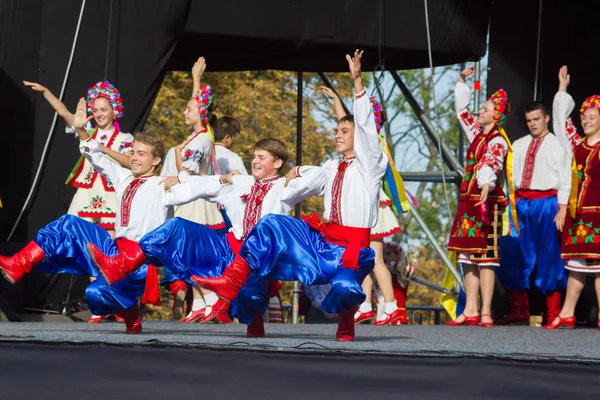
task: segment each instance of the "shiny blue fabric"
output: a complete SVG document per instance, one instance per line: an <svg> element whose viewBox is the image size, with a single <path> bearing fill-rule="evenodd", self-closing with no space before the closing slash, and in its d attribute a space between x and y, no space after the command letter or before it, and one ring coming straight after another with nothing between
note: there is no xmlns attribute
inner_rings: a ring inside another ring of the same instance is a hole
<svg viewBox="0 0 600 400"><path fill-rule="evenodd" d="M239 292L237 297L231 304L232 315L238 319L240 323L249 325L253 320L253 313L263 314L267 311L270 299L268 293L268 279L259 276L255 274L251 274L246 283Z"/></svg>
<svg viewBox="0 0 600 400"><path fill-rule="evenodd" d="M371 248L361 249L358 262L359 270L348 269L340 266L341 258L345 247L327 242L322 235L314 230L305 222L288 216L270 214L263 217L248 235L240 251L240 255L247 260L252 271L256 274L270 280L299 280L303 285L322 284L331 284L331 288L322 303L323 310L329 313L339 313L347 311L360 304L366 299L361 287L362 281L373 270L375 253Z"/></svg>
<svg viewBox="0 0 600 400"><path fill-rule="evenodd" d="M190 275L199 275L205 277L217 277L222 275L224 269L230 264L234 257L233 253L225 237L206 226L181 218L176 217L166 222L154 230L143 236L139 243L141 248L150 264L167 268L176 278L190 282Z"/></svg>
<svg viewBox="0 0 600 400"><path fill-rule="evenodd" d="M133 308L137 303L137 298L143 294L145 288L146 266L141 268L133 274L112 286L107 285L89 256L86 247L87 243L93 243L102 251L111 257L118 253L115 242L105 230L94 224L72 215L64 215L40 230L34 240L42 249L47 256L34 270L44 273L65 273L97 277L86 289L86 300L91 312L97 315L111 314L119 310Z"/></svg>
<svg viewBox="0 0 600 400"><path fill-rule="evenodd" d="M519 199L516 205L519 222L520 233L518 238L510 237L503 237L500 242L501 262L501 267L497 269L497 274L504 288L508 290L529 290L532 273L534 276L535 285L545 294L566 288L567 275L561 255L560 236L553 221L558 209L556 196L542 199L533 200Z"/></svg>
<svg viewBox="0 0 600 400"><path fill-rule="evenodd" d="M138 303L138 298L142 296L145 290L146 277L147 273L147 264L143 266L130 275L114 284L109 286L101 275L86 288L86 301L91 312L95 315L104 315L113 314L120 310L127 310L136 307Z"/></svg>
<svg viewBox="0 0 600 400"><path fill-rule="evenodd" d="M180 218L173 218L143 237L140 241L140 246L148 261L154 265L163 265L166 278L162 283L172 282L176 280L183 280L190 283L190 275L199 275L205 277L216 277L221 276L225 268L232 262L234 255L225 237L221 232L213 230L204 225ZM267 290L268 280L255 276L250 276L249 280L239 293L238 297L232 304L233 315L243 323L249 324L252 320L252 313L266 311L269 301Z"/></svg>
<svg viewBox="0 0 600 400"><path fill-rule="evenodd" d="M43 273L65 273L95 277L99 276L99 271L92 261L86 249L87 243L94 243L101 251L110 256L116 255L117 251L114 241L105 230L94 224L72 215L65 215L50 223L45 227L39 230L34 240L42 249L46 255L45 259L34 270Z"/></svg>

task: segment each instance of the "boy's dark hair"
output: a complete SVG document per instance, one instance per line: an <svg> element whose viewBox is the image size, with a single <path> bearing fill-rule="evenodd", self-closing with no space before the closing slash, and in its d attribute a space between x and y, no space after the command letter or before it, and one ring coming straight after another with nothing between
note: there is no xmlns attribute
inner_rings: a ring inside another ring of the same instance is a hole
<svg viewBox="0 0 600 400"><path fill-rule="evenodd" d="M215 141L218 142L222 141L226 136L235 136L241 132L241 126L237 119L228 116L224 116L219 118L213 126Z"/></svg>

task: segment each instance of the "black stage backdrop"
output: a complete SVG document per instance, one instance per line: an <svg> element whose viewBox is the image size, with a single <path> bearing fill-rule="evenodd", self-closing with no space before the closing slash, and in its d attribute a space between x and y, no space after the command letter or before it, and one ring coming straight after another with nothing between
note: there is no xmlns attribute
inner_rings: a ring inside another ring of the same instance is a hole
<svg viewBox="0 0 600 400"><path fill-rule="evenodd" d="M536 81L536 60L539 6L542 10L541 29L541 46L538 77L538 88L536 100L541 101L551 108L554 95L558 87L558 70L563 65L568 65L571 76L571 84L569 90L577 105L572 117L575 124L579 127L579 107L587 96L600 93L600 54L598 50L598 34L600 30L600 1L539 0L533 1L504 0L494 2L491 13L489 74L488 79L488 94L501 87L507 90L509 101L513 107L513 115L507 118L505 126L507 133L513 141L529 133L524 121L523 109L528 103L534 100L534 89Z"/></svg>
<svg viewBox="0 0 600 400"><path fill-rule="evenodd" d="M211 70L282 69L312 71L344 71L347 67L342 55L359 47L367 50L364 70L373 69L378 62L379 24L381 18L381 45L386 67L392 70L428 66L424 5L421 1L269 0L256 1L226 0L211 2L196 0L109 0L103 1L87 1L75 54L64 98L66 106L73 110L77 101L94 82L107 78L119 88L124 99L124 119L120 121L122 130L132 132L142 129L166 70L188 70L199 55L207 56ZM0 166L6 173L0 187L4 208L0 210L0 241L7 237L25 200L39 162L54 113L42 97L21 85L23 80L38 81L58 95L63 81L82 2L71 0L3 0L0 4L0 106L2 122L1 146L4 151ZM449 0L429 0L429 14L434 62L439 65L474 60L484 55L490 5L488 1ZM64 133L64 122L59 120L56 125L39 186L29 210L12 240L29 241L39 228L66 212L73 190L63 184L79 155L75 140Z"/></svg>

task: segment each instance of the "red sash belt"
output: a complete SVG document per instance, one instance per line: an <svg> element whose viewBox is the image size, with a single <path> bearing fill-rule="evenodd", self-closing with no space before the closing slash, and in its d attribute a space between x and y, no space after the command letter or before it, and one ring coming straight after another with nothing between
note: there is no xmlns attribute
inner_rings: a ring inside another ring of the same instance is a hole
<svg viewBox="0 0 600 400"><path fill-rule="evenodd" d="M548 190L544 191L536 190L530 190L518 189L515 193L516 197L521 199L532 200L542 199L552 197L557 197L557 190Z"/></svg>
<svg viewBox="0 0 600 400"><path fill-rule="evenodd" d="M150 304L158 306L163 305L160 298L159 281L156 267L152 265L148 264L147 267L147 272L144 293L140 303L145 304Z"/></svg>
<svg viewBox="0 0 600 400"><path fill-rule="evenodd" d="M317 231L322 233L324 238L327 242L346 247L343 253L341 265L346 268L359 269L358 265L358 261L361 249L370 247L370 236L371 228L361 228L344 226L332 223L322 222L320 218L315 212L308 216L302 215L301 218L312 228Z"/></svg>

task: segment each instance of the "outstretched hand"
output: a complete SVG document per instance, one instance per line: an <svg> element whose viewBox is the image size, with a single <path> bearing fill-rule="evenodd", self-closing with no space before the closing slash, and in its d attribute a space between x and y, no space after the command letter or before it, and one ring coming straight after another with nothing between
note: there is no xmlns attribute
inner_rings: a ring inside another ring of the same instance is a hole
<svg viewBox="0 0 600 400"><path fill-rule="evenodd" d="M319 88L324 94L330 98L330 99L335 100L337 97L334 91L330 88L326 86L320 86Z"/></svg>
<svg viewBox="0 0 600 400"><path fill-rule="evenodd" d="M37 83L33 82L23 81L23 84L26 86L31 88L35 91L43 93L47 90L47 88Z"/></svg>
<svg viewBox="0 0 600 400"><path fill-rule="evenodd" d="M159 180L159 185L164 183L164 188L165 192L171 192L171 187L172 187L180 183L178 177L176 176L165 176L160 182Z"/></svg>
<svg viewBox="0 0 600 400"><path fill-rule="evenodd" d="M558 76L559 80L559 91L563 91L566 92L568 87L570 83L570 74L568 74L568 68L565 64L560 68Z"/></svg>
<svg viewBox="0 0 600 400"><path fill-rule="evenodd" d="M192 74L193 78L198 79L200 79L204 72L206 68L206 62L204 57L199 57L197 61L195 63L192 68Z"/></svg>
<svg viewBox="0 0 600 400"><path fill-rule="evenodd" d="M361 78L361 59L363 55L364 51L361 51L357 48L354 53L353 57L347 54L345 59L348 61L349 67L350 72L353 79L354 80Z"/></svg>
<svg viewBox="0 0 600 400"><path fill-rule="evenodd" d="M287 187L290 181L298 177L298 168L296 167L292 167L285 176L285 183L284 187Z"/></svg>
<svg viewBox="0 0 600 400"><path fill-rule="evenodd" d="M233 182L233 176L237 175L241 175L240 171L236 169L234 170L233 170L227 174L221 176L221 182L223 183L232 184Z"/></svg>
<svg viewBox="0 0 600 400"><path fill-rule="evenodd" d="M473 66L466 68L460 72L460 77L459 81L462 83L464 83L467 77L468 77L474 73L475 69Z"/></svg>
<svg viewBox="0 0 600 400"><path fill-rule="evenodd" d="M93 115L87 116L87 106L84 98L80 98L78 102L76 112L73 116L74 117L73 122L73 127L76 129L83 129L86 124L93 118Z"/></svg>

